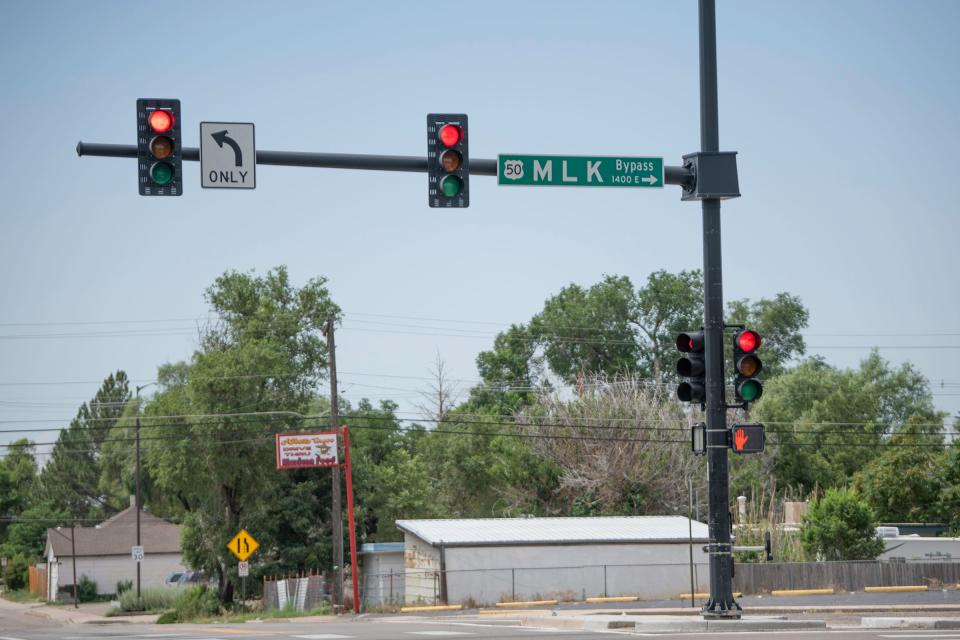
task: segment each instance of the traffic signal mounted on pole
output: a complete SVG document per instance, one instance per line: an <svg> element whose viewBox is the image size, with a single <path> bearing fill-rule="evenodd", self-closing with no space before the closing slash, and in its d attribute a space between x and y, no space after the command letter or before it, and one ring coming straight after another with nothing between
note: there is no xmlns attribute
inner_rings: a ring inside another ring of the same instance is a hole
<svg viewBox="0 0 960 640"><path fill-rule="evenodd" d="M180 101L175 99L137 99L137 143L139 172L138 177L140 195L155 196L182 196L182 146L181 139L182 123L180 115Z"/></svg>
<svg viewBox="0 0 960 640"><path fill-rule="evenodd" d="M428 176L428 199L430 207L451 208L465 208L469 206L469 181L468 122L466 114L427 114L427 131L428 143L427 154Z"/></svg>
<svg viewBox="0 0 960 640"><path fill-rule="evenodd" d="M762 363L756 353L762 342L761 336L752 330L744 329L735 334L733 342L734 375L734 390L736 399L741 402L748 403L757 401L762 396L763 390L762 384L756 377L762 369Z"/></svg>
<svg viewBox="0 0 960 640"><path fill-rule="evenodd" d="M704 350L704 331L698 331L678 334L676 343L678 350L686 355L677 360L677 375L690 379L680 383L677 388L677 397L681 402L703 403L706 397L706 372Z"/></svg>

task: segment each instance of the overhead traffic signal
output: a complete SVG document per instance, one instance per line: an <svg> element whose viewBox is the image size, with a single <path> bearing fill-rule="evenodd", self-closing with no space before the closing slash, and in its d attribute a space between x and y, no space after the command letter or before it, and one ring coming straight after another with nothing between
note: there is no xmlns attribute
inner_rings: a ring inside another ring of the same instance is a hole
<svg viewBox="0 0 960 640"><path fill-rule="evenodd" d="M182 196L182 147L181 140L182 122L180 116L180 101L175 99L137 99L137 142L139 171L138 178L140 195L155 196Z"/></svg>
<svg viewBox="0 0 960 640"><path fill-rule="evenodd" d="M734 388L736 400L746 403L754 402L762 396L763 390L762 383L755 377L762 371L762 363L756 353L762 342L761 336L753 330L745 329L735 334L733 342L734 376Z"/></svg>
<svg viewBox="0 0 960 640"><path fill-rule="evenodd" d="M469 165L468 142L468 122L466 114L427 114L427 125L428 147L427 152L428 174L428 199L430 207L465 208L469 206Z"/></svg>
<svg viewBox="0 0 960 640"><path fill-rule="evenodd" d="M677 388L677 396L680 401L686 402L701 403L705 401L706 372L704 350L704 331L699 331L678 334L676 343L678 350L686 355L678 359L676 367L678 375L689 380L680 383Z"/></svg>

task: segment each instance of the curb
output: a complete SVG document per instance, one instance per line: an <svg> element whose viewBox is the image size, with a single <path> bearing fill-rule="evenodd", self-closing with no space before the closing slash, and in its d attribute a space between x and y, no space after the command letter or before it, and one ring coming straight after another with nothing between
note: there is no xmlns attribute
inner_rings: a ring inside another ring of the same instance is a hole
<svg viewBox="0 0 960 640"><path fill-rule="evenodd" d="M560 601L553 599L555 600L526 601L504 602L498 602L495 606L499 608L519 607L536 606L545 606L558 605Z"/></svg>
<svg viewBox="0 0 960 640"><path fill-rule="evenodd" d="M954 618L942 619L926 617L865 617L861 619L861 626L865 628L878 629L960 629L960 618Z"/></svg>
<svg viewBox="0 0 960 640"><path fill-rule="evenodd" d="M793 596L816 595L833 595L835 591L831 588L825 589L809 589L787 590L777 590L771 591L771 596L777 597L782 596Z"/></svg>
<svg viewBox="0 0 960 640"><path fill-rule="evenodd" d="M400 610L401 613L426 612L460 611L465 607L461 604L456 605L447 605L425 606L403 607Z"/></svg>

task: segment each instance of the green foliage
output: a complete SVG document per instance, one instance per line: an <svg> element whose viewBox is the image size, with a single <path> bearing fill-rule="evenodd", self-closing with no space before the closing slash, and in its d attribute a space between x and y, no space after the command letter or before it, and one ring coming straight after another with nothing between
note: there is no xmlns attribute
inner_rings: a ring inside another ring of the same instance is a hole
<svg viewBox="0 0 960 640"><path fill-rule="evenodd" d="M174 603L174 609L177 621L186 622L197 619L216 615L220 609L220 604L215 590L208 588L205 584L184 589L177 594Z"/></svg>
<svg viewBox="0 0 960 640"><path fill-rule="evenodd" d="M31 564L29 557L20 551L8 557L8 562L3 574L5 586L9 590L15 590L26 589L29 585L29 568ZM0 553L8 553L5 551L0 551Z"/></svg>
<svg viewBox="0 0 960 640"><path fill-rule="evenodd" d="M881 453L885 437L903 427L909 418L914 417L925 432L938 429L943 416L933 408L932 398L927 380L908 363L894 369L874 351L861 364L858 370L841 370L826 364L822 359L812 358L766 383L764 396L753 409L752 418L767 425L773 451L772 470L780 486L789 487L804 495L816 486L832 487L845 485L853 475Z"/></svg>
<svg viewBox="0 0 960 640"><path fill-rule="evenodd" d="M136 592L128 587L121 591L118 599L120 611L133 612L142 611L153 612L171 609L175 606L176 599L184 589L177 587L151 587L142 589L139 601Z"/></svg>
<svg viewBox="0 0 960 640"><path fill-rule="evenodd" d="M122 415L130 398L129 381L124 371L119 371L107 377L92 400L82 405L67 429L61 432L52 451L50 461L44 466L40 478L43 499L59 510L81 518L96 516L108 512L119 510L129 492L119 496L108 496L101 491L100 484L102 472L100 459L102 447L110 429Z"/></svg>
<svg viewBox="0 0 960 640"><path fill-rule="evenodd" d="M854 487L872 507L882 522L935 522L941 514L938 500L941 488L950 486L942 476L944 464L943 451L938 445L942 442L942 437L925 434L919 418L911 418L905 427L893 435L881 449L880 455L869 462L854 478Z"/></svg>
<svg viewBox="0 0 960 640"><path fill-rule="evenodd" d="M85 575L81 575L77 587L77 597L80 602L94 602L97 600L98 592L96 582Z"/></svg>
<svg viewBox="0 0 960 640"><path fill-rule="evenodd" d="M808 555L824 560L867 560L874 559L884 551L884 542L876 534L877 519L869 505L852 490L839 488L827 490L823 497L811 503L805 516L801 530L802 544Z"/></svg>
<svg viewBox="0 0 960 640"><path fill-rule="evenodd" d="M131 590L133 586L132 580L123 580L117 582L115 586L115 593L118 597Z"/></svg>
<svg viewBox="0 0 960 640"><path fill-rule="evenodd" d="M607 377L641 375L658 381L675 379L675 337L678 332L695 328L703 324L702 277L700 271L683 271L674 275L662 270L649 275L644 286L635 289L629 278L622 276L607 276L600 282L588 288L575 284L568 285L546 301L542 310L525 325L515 325L495 338L492 350L479 353L477 364L483 384L471 390L470 403L474 409L495 408L498 413L510 413L534 403L536 389L547 387L551 376L572 385L596 375ZM771 374L781 371L788 360L803 354L804 344L800 331L807 325L808 313L799 299L786 293L780 293L775 298L756 301L740 300L730 305L728 314L748 321L765 336L764 366Z"/></svg>
<svg viewBox="0 0 960 640"><path fill-rule="evenodd" d="M156 624L176 624L178 621L178 615L176 611L166 611L161 614L158 618Z"/></svg>
<svg viewBox="0 0 960 640"><path fill-rule="evenodd" d="M6 542L0 546L0 555L8 555L20 554L29 559L38 558L43 555L43 547L45 543L45 534L47 529L65 526L69 525L69 517L65 512L57 510L45 503L41 503L24 510L8 529Z"/></svg>
<svg viewBox="0 0 960 640"><path fill-rule="evenodd" d="M222 418L179 419L181 429L163 432L180 434L181 439L146 448L146 463L158 489L175 498L184 519L182 546L186 563L220 577L220 597L227 602L232 600L234 582L226 567L235 565L225 546L247 518L264 520L257 515L271 509L271 503L294 479L274 469L273 441L252 436L302 429L298 415L306 412L326 368L326 346L320 332L326 319L339 311L329 297L323 278L313 279L301 288L293 287L283 266L261 277L233 272L224 273L205 294L219 320L206 329L190 362L163 367L157 376L162 388L145 409L145 426L152 416L216 414ZM324 514L314 510L311 515L314 522L322 521ZM231 441L230 447L216 446L217 440Z"/></svg>

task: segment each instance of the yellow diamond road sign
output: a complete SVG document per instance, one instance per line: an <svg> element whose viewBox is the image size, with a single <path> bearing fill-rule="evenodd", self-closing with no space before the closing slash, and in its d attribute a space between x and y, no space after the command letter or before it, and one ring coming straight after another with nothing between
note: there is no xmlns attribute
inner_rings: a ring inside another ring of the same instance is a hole
<svg viewBox="0 0 960 640"><path fill-rule="evenodd" d="M241 561L245 561L258 549L259 545L255 539L248 533L242 529L227 545L230 551Z"/></svg>

